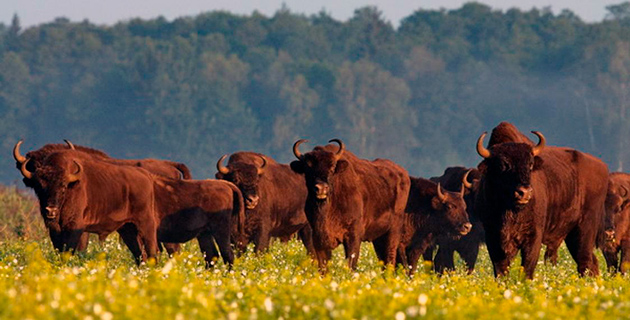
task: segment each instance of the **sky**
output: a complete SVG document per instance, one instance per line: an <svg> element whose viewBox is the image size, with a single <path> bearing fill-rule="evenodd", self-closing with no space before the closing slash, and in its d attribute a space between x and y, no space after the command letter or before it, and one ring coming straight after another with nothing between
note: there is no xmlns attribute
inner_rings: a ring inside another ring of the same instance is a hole
<svg viewBox="0 0 630 320"><path fill-rule="evenodd" d="M308 0L0 0L0 22L8 25L16 12L23 28L51 21L58 17L65 17L77 23L86 19L93 23L111 25L117 22L139 17L145 19L155 18L161 15L169 20L184 16L193 16L203 12L218 10L225 10L240 14L251 14L255 9L269 17L284 4L293 12L311 14L324 10L339 20L345 20L352 16L354 10L363 6L376 5L383 13L384 17L397 27L400 20L419 9L455 9L470 1L450 0L369 0L322 0L318 1ZM538 8L551 7L552 11L557 14L563 9L568 8L587 22L601 21L606 13L606 5L622 3L623 0L483 0L479 1L497 10L504 10L515 7L525 10L529 10L534 7Z"/></svg>

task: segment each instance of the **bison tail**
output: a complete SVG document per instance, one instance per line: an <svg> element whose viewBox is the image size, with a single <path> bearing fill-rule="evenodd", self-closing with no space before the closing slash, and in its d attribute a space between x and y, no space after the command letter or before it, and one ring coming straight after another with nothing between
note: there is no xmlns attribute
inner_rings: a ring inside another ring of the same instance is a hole
<svg viewBox="0 0 630 320"><path fill-rule="evenodd" d="M233 196L233 217L237 215L238 231L239 235L237 237L240 241L245 235L245 210L244 199L241 192L238 187L232 184Z"/></svg>
<svg viewBox="0 0 630 320"><path fill-rule="evenodd" d="M183 179L188 180L192 179L192 176L189 169L185 164L181 163L175 163L174 165L176 169L180 171Z"/></svg>

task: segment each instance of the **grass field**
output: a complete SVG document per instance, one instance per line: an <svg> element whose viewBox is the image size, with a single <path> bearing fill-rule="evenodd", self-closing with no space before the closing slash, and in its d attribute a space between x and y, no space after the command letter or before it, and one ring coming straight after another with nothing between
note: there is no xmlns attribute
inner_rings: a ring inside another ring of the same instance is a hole
<svg viewBox="0 0 630 320"><path fill-rule="evenodd" d="M384 270L377 262L370 244L363 244L358 270L353 271L346 269L341 250L336 250L329 274L322 277L298 241L293 240L287 244L274 243L269 252L257 256L250 252L238 259L231 271L221 262L212 270L205 270L203 259L194 241L186 244L181 253L170 259L163 254L156 264L136 267L128 251L114 235L101 245L94 238L87 251L76 256L60 255L53 250L29 204L32 199L27 195L15 195L15 189L4 189L0 194L0 205L6 206L7 194L17 198L10 210L0 208L0 214L13 214L13 218L0 215L0 227L13 232L0 234L0 318L8 319L250 319L340 318L345 319L410 319L415 318L448 319L468 318L507 319L545 318L556 319L630 318L629 277L607 273L595 278L580 278L565 248L561 248L558 266L554 267L539 263L534 281L524 280L518 261L514 263L509 277L498 280L494 279L487 252L483 248L477 270L470 276L461 269L444 276L438 276L428 271L429 265L411 278L401 270ZM8 225L27 223L33 224L30 228ZM604 261L598 251L601 268Z"/></svg>

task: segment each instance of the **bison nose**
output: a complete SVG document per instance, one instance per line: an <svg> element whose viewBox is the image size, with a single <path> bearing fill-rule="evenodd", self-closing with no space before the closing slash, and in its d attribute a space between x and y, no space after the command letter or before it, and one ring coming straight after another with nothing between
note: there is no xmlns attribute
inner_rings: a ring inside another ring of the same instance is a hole
<svg viewBox="0 0 630 320"><path fill-rule="evenodd" d="M257 205L259 201L259 196L255 195L250 195L245 197L245 202L247 209L254 209Z"/></svg>
<svg viewBox="0 0 630 320"><path fill-rule="evenodd" d="M605 233L607 242L608 241L614 241L615 237L615 231L613 230L606 230Z"/></svg>
<svg viewBox="0 0 630 320"><path fill-rule="evenodd" d="M516 201L520 204L527 204L530 200L532 196L533 190L531 187L519 186L514 193L514 197Z"/></svg>
<svg viewBox="0 0 630 320"><path fill-rule="evenodd" d="M53 206L48 206L44 208L46 209L46 218L50 219L54 219L57 216L58 210L59 209Z"/></svg>
<svg viewBox="0 0 630 320"><path fill-rule="evenodd" d="M472 224L468 222L465 222L460 228L460 233L461 235L465 235L469 233L472 228Z"/></svg>
<svg viewBox="0 0 630 320"><path fill-rule="evenodd" d="M314 187L315 194L318 199L326 199L329 189L328 185L323 183L316 183Z"/></svg>

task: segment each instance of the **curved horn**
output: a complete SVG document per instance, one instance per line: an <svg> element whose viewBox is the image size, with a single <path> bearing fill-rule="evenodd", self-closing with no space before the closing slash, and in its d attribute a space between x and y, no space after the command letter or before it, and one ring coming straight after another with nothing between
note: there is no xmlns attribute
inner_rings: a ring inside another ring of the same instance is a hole
<svg viewBox="0 0 630 320"><path fill-rule="evenodd" d="M22 161L21 169L20 170L23 176L27 179L32 179L33 177L32 171L31 173L26 167L27 164L30 159L26 159L23 163Z"/></svg>
<svg viewBox="0 0 630 320"><path fill-rule="evenodd" d="M438 183L437 188L437 195L439 199L441 202L445 202L447 200L446 195L443 194L440 183Z"/></svg>
<svg viewBox="0 0 630 320"><path fill-rule="evenodd" d="M620 188L620 190L623 190L623 192L620 192L620 196L624 198L628 196L629 192L627 188L623 185L621 185Z"/></svg>
<svg viewBox="0 0 630 320"><path fill-rule="evenodd" d="M27 159L23 156L20 153L20 147L23 142L23 141L21 138L16 144L13 149L13 154L14 158L18 163L23 164Z"/></svg>
<svg viewBox="0 0 630 320"><path fill-rule="evenodd" d="M263 161L261 166L258 168L257 173L259 175L263 174L264 171L267 165L267 161L265 157L264 156L260 156L260 157L262 160Z"/></svg>
<svg viewBox="0 0 630 320"><path fill-rule="evenodd" d="M345 147L343 143L340 139L335 139L337 138L329 140L329 143L335 142L336 143L339 145L339 148L336 154L335 155L336 159L339 159L343 153L345 149Z"/></svg>
<svg viewBox="0 0 630 320"><path fill-rule="evenodd" d="M64 142L68 145L71 150L76 150L75 146L68 140L66 139L64 139Z"/></svg>
<svg viewBox="0 0 630 320"><path fill-rule="evenodd" d="M81 173L82 169L82 167L77 161L73 160L73 162L77 167L77 171L74 173L70 173L68 176L68 182L71 183L79 180L79 174Z"/></svg>
<svg viewBox="0 0 630 320"><path fill-rule="evenodd" d="M537 131L532 131L532 133L539 137L539 143L533 149L533 155L536 156L540 154L540 153L544 148L546 144L546 139L543 134Z"/></svg>
<svg viewBox="0 0 630 320"><path fill-rule="evenodd" d="M229 173L230 169L224 166L223 167L223 162L228 155L226 154L219 159L216 165L218 172L225 175Z"/></svg>
<svg viewBox="0 0 630 320"><path fill-rule="evenodd" d="M308 140L304 139L300 139L295 142L293 146L293 152L297 159L301 160L302 155L299 151L299 145L305 142L308 142Z"/></svg>
<svg viewBox="0 0 630 320"><path fill-rule="evenodd" d="M462 188L461 192L463 196L464 193L466 188L467 189L472 189L473 185L472 183L471 183L467 180L470 172L473 170L471 169L469 169L465 174L462 179Z"/></svg>
<svg viewBox="0 0 630 320"><path fill-rule="evenodd" d="M483 145L483 141L485 137L487 134L487 132L483 132L479 138L477 142L477 151L479 155L486 159L490 157L491 155L490 151L486 148Z"/></svg>

